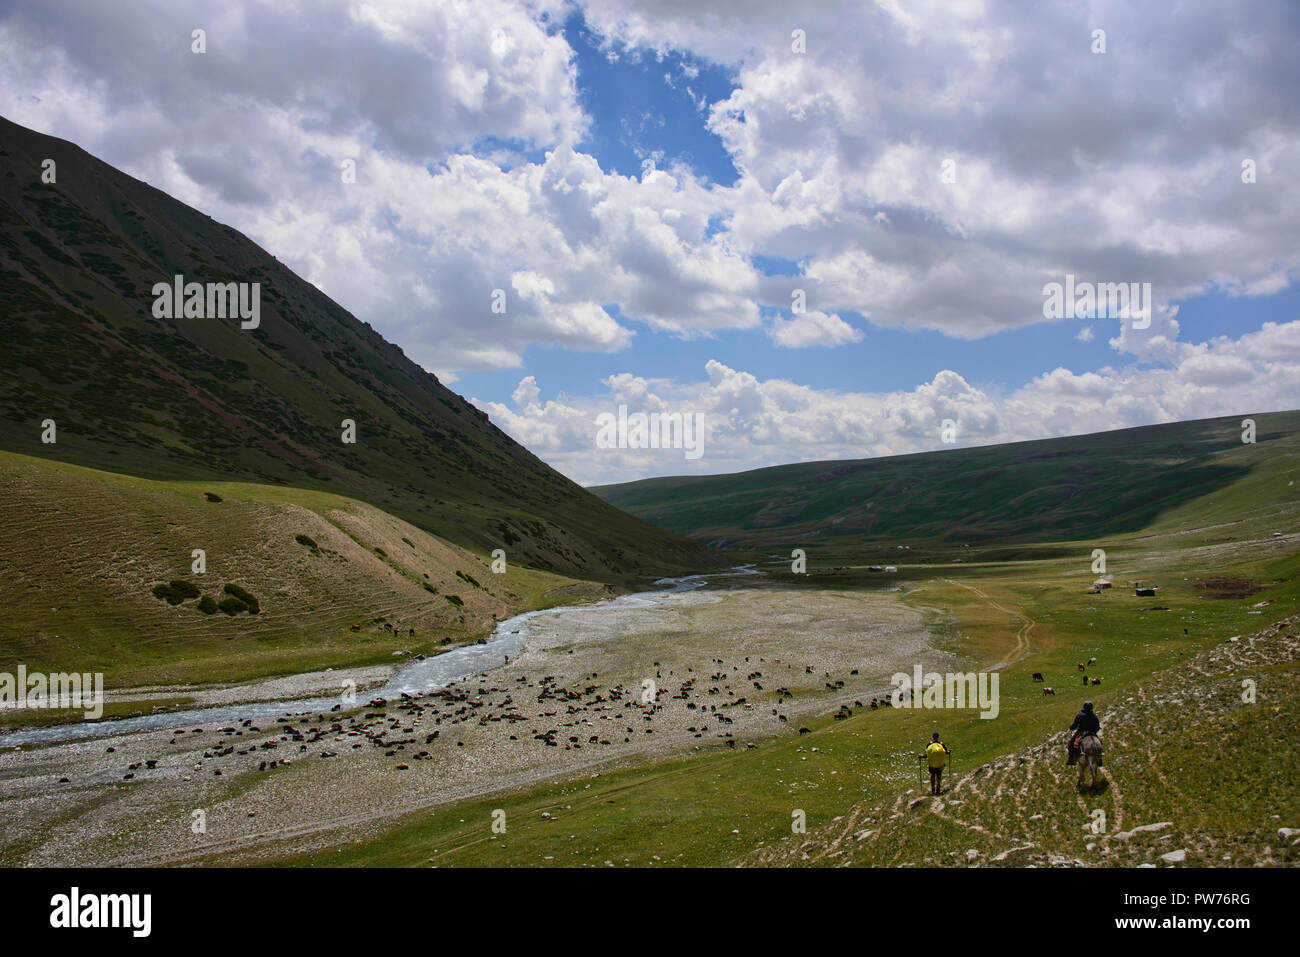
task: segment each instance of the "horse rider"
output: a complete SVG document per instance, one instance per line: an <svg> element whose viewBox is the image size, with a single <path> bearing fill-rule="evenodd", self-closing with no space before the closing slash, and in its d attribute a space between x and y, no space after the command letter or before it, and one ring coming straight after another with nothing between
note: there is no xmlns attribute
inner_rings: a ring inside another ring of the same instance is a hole
<svg viewBox="0 0 1300 957"><path fill-rule="evenodd" d="M1088 735L1098 735L1101 727L1099 719L1095 713L1092 700L1083 701L1082 709L1075 717L1073 722L1069 729L1072 734L1068 747L1069 764L1076 764L1079 752L1079 740Z"/></svg>

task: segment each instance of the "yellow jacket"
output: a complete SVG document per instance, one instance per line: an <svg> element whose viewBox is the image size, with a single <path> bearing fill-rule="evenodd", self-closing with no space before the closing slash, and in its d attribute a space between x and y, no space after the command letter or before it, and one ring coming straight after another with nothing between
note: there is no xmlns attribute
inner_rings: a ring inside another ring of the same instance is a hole
<svg viewBox="0 0 1300 957"><path fill-rule="evenodd" d="M939 742L933 742L927 747L926 752L929 768L941 768L945 766L947 757L947 752L943 744Z"/></svg>

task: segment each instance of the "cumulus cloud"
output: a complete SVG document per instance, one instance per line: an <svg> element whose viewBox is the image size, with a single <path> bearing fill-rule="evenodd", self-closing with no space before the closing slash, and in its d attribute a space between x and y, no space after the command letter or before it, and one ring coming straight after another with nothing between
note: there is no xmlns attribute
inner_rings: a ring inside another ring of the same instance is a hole
<svg viewBox="0 0 1300 957"><path fill-rule="evenodd" d="M530 375L522 379L512 394L512 398L518 408L525 409L536 404L540 396L540 389L535 377Z"/></svg>
<svg viewBox="0 0 1300 957"><path fill-rule="evenodd" d="M1300 87L1300 66L1291 45L1300 15L1287 4L1185 6L1170 13L1114 0L1023 9L955 0L921 6L844 0L790 10L774 0L580 4L611 60L643 47L681 50L735 68L736 89L707 115L742 175L732 187L705 183L649 147L642 177L619 177L576 148L591 126L578 95L573 51L555 25L576 8L562 0L409 3L396 0L328 0L304 6L238 0L217 10L196 0L107 5L85 0L52 0L0 13L0 109L16 121L72 139L132 173L244 230L436 372L517 366L530 343L609 353L629 347L635 322L669 336L698 337L729 329L763 330L761 309L788 307L788 289L753 268L755 254L795 260L817 313L766 327L774 342L792 347L853 341L847 322L828 319L852 311L875 323L970 337L1041 320L1041 284L1070 272L1095 282L1150 281L1162 305L1212 289L1263 296L1289 286L1300 264L1300 103L1284 92ZM491 294L534 272L547 284L543 295L515 297L505 315L487 312ZM190 53L190 31L206 29L208 53ZM1104 23L1108 52L1091 53L1091 31ZM357 183L340 184L341 160L356 160ZM794 28L805 31L806 53L791 49ZM1255 183L1242 182L1242 161L1254 163Z"/></svg>
<svg viewBox="0 0 1300 957"><path fill-rule="evenodd" d="M801 261L821 309L860 312L876 324L935 329L966 338L1041 320L1041 282L1072 272L1093 282L1150 281L1161 304L1196 294L1211 286L1245 295L1265 295L1289 285L1300 265L1300 196L1289 186L1300 173L1300 107L1280 92L1300 86L1300 66L1291 52L1300 14L1285 5L1189 5L1167 12L1110 0L1081 5L1002 6L963 0L918 4L839 2L802 6L797 13L776 2L666 2L651 7L628 0L609 0L588 9L598 28L628 44L683 48L739 66L736 90L712 108L711 122L744 174L735 191L732 227L737 246ZM1107 30L1107 53L1092 53L1092 30ZM1249 159L1262 174L1244 184L1241 164ZM806 53L792 50L791 32L797 28L805 35Z"/></svg>
<svg viewBox="0 0 1300 957"><path fill-rule="evenodd" d="M863 337L862 333L836 315L813 310L800 314L789 320L777 318L768 331L772 339L780 345L789 348L802 348L812 346L835 346L860 341Z"/></svg>
<svg viewBox="0 0 1300 957"><path fill-rule="evenodd" d="M883 393L855 393L820 390L782 379L762 379L715 359L706 363L701 381L648 380L625 372L604 379L607 393L518 410L474 399L505 431L541 450L548 461L585 485L628 481L648 475L713 474L798 461L871 457L947 448L942 435L947 420L955 424L957 447L1088 433L1161 422L1282 410L1300 406L1300 321L1267 325L1236 340L1225 337L1187 346L1177 362L1161 369L1137 365L1077 373L1059 366L1002 395L976 387L954 370L944 370L912 389ZM615 412L621 403L631 412L704 414L705 438L702 458L691 461L678 449L598 449L596 416Z"/></svg>

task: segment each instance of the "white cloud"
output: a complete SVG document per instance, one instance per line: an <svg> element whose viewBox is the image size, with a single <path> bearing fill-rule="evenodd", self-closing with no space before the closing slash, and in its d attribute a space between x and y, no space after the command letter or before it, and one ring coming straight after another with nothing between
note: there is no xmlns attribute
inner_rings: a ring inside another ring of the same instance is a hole
<svg viewBox="0 0 1300 957"><path fill-rule="evenodd" d="M793 21L785 3L678 0L651 5L609 0L584 11L614 60L635 44L680 49L736 67L737 87L708 117L743 175L734 187L711 186L664 162L653 144L637 146L653 164L640 179L612 175L575 148L591 124L578 99L573 51L553 25L571 10L561 0L410 3L393 0L327 0L311 5L228 4L219 11L196 0L106 5L85 0L51 0L0 14L0 110L15 120L68 138L252 236L428 366L443 372L518 365L530 343L609 353L629 347L632 322L684 338L763 328L762 307L788 308L788 283L759 275L749 257L760 253L802 263L800 281L821 316L858 312L877 325L935 329L966 338L1041 320L1041 284L1069 272L1093 281L1152 281L1161 307L1210 289L1263 296L1288 286L1300 264L1300 108L1286 92L1300 86L1285 6L1193 5L1174 17L1115 0L1023 10L955 0L923 6L832 2L801 8ZM811 318L767 327L779 344L849 341L846 328ZM540 298L517 297L504 318L484 312L490 293L523 272L544 277L549 289ZM1111 52L1088 52L1092 23L1106 21ZM191 54L188 31L201 22L209 32L208 54ZM338 163L357 160L357 184L340 185ZM791 52L792 27L806 31L807 54ZM1258 182L1241 183L1242 157L1257 163ZM663 117L631 118L646 137ZM941 181L943 160L955 161L956 182Z"/></svg>
<svg viewBox="0 0 1300 957"><path fill-rule="evenodd" d="M813 310L802 313L789 320L777 318L770 327L769 334L779 345L789 348L802 348L812 346L834 346L861 341L863 334L837 315Z"/></svg>
<svg viewBox="0 0 1300 957"><path fill-rule="evenodd" d="M810 292L825 312L855 310L878 324L933 329L966 338L1041 320L1041 282L1072 272L1093 282L1150 281L1162 305L1216 287L1241 295L1265 295L1286 287L1300 268L1300 197L1290 186L1300 174L1300 109L1280 92L1300 86L1300 70L1292 51L1296 21L1280 8L1196 5L1172 17L1119 1L1013 8L958 0L924 4L833 2L801 7L796 16L776 2L670 2L646 6L629 0L590 4L588 18L622 42L689 49L739 67L737 89L713 110L711 121L744 175L734 192L733 235L737 247L805 262ZM1105 56L1090 53L1091 29L1106 22L1110 46ZM1240 176L1244 156L1268 172L1247 186ZM807 54L792 53L789 33L795 25L807 33ZM954 161L955 183L942 181L942 163Z"/></svg>
<svg viewBox="0 0 1300 957"><path fill-rule="evenodd" d="M945 418L957 422L957 446L978 445L1087 433L1171 421L1300 408L1300 321L1267 325L1234 341L1225 337L1186 346L1178 361L1160 369L1139 365L1078 373L1058 367L1003 395L977 388L954 370L944 370L913 388L887 393L849 393L816 389L783 379L763 379L711 359L701 381L650 380L624 372L604 379L608 394L575 398L517 412L499 404L475 400L503 429L541 452L548 462L584 484L613 483L653 475L722 473L796 461L871 457L947 448L941 437ZM598 449L595 444L597 414L615 411L623 403L629 411L704 413L707 438L699 461L687 460L679 450Z"/></svg>
<svg viewBox="0 0 1300 957"><path fill-rule="evenodd" d="M535 377L530 375L522 379L512 394L512 399L519 408L524 409L537 403L540 396L540 389Z"/></svg>

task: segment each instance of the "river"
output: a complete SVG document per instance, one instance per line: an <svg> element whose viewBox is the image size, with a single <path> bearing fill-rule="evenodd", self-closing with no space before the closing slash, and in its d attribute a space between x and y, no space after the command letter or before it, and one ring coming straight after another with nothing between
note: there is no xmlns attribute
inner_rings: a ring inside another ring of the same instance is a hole
<svg viewBox="0 0 1300 957"><path fill-rule="evenodd" d="M677 596L706 586L715 580L757 576L761 574L751 566L737 566L728 572L661 579L652 590L615 597L592 604L566 606L523 612L499 623L484 644L470 644L405 664L381 687L364 693L364 701L424 695L504 664L507 658L518 655L529 638L529 623L540 617L562 616L570 612L617 611L671 604ZM340 694L330 696L257 702L154 713L123 718L21 728L0 736L0 747L18 747L210 723L226 724L329 713L342 703Z"/></svg>

